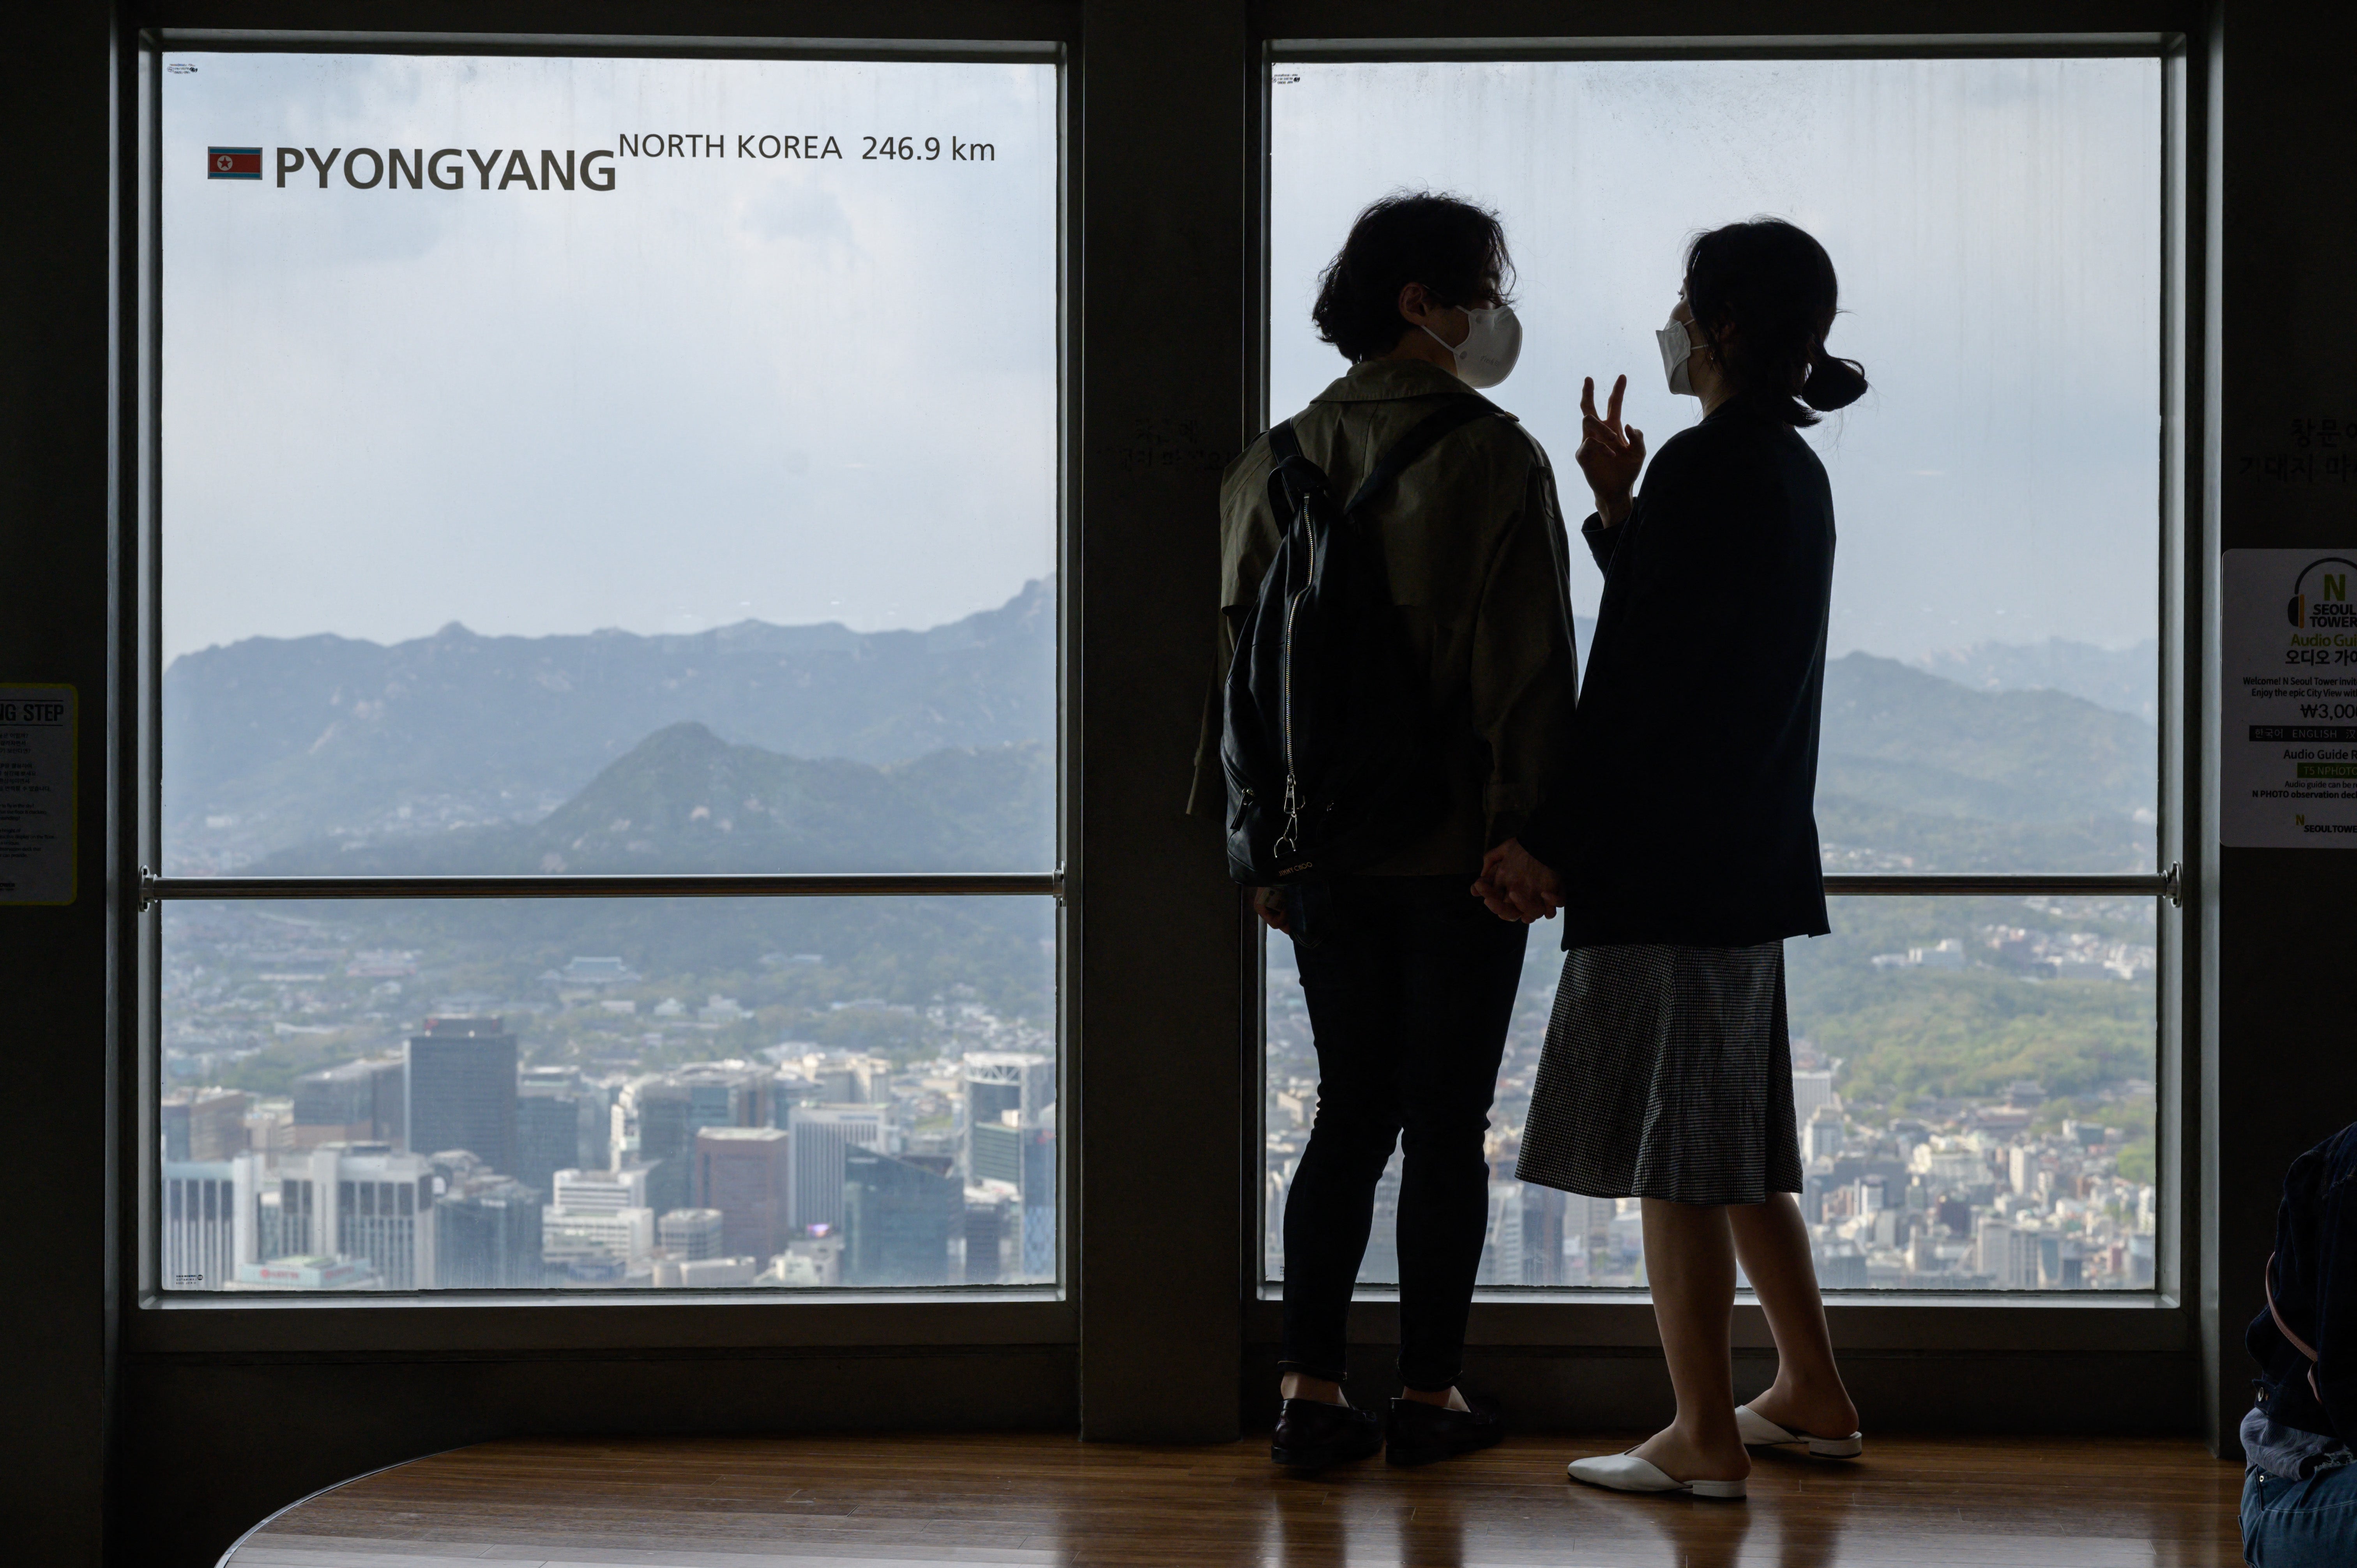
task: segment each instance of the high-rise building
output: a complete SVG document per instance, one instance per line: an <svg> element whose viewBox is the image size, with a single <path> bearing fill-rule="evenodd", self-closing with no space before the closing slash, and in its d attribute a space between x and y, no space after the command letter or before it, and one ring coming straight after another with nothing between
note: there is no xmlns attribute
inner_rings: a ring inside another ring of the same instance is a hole
<svg viewBox="0 0 2357 1568"><path fill-rule="evenodd" d="M166 1290L224 1290L235 1280L237 1265L244 1260L241 1232L251 1228L241 1224L248 1197L248 1161L167 1162L163 1165L161 1199L161 1280Z"/></svg>
<svg viewBox="0 0 2357 1568"><path fill-rule="evenodd" d="M431 1289L437 1285L433 1215L435 1173L425 1156L394 1152L387 1144L323 1145L313 1153L311 1165L328 1205L324 1223L338 1255L368 1260L385 1289L398 1291Z"/></svg>
<svg viewBox="0 0 2357 1568"><path fill-rule="evenodd" d="M542 1195L512 1177L489 1172L460 1176L449 1181L434 1204L435 1250L438 1289L537 1289L544 1281Z"/></svg>
<svg viewBox="0 0 2357 1568"><path fill-rule="evenodd" d="M1035 1122L1055 1101L1055 1078L1053 1058L1028 1053L979 1052L967 1054L963 1058L962 1077L966 1103L966 1124L970 1131L988 1127L1016 1127ZM969 1149L969 1175L974 1153Z"/></svg>
<svg viewBox="0 0 2357 1568"><path fill-rule="evenodd" d="M750 1256L765 1262L783 1248L789 1200L789 1132L769 1127L706 1127L698 1132L695 1159L695 1200L699 1208L719 1210L723 1216L721 1251L727 1256Z"/></svg>
<svg viewBox="0 0 2357 1568"><path fill-rule="evenodd" d="M1485 1284L1522 1284L1524 1262L1523 1185L1515 1181L1493 1179L1489 1185L1488 1218L1482 1251L1477 1270L1477 1282Z"/></svg>
<svg viewBox="0 0 2357 1568"><path fill-rule="evenodd" d="M1829 1069L1796 1069L1792 1074L1796 1123L1805 1127L1819 1107L1836 1103L1833 1085L1834 1072Z"/></svg>
<svg viewBox="0 0 2357 1568"><path fill-rule="evenodd" d="M213 1163L231 1159L248 1148L245 1121L251 1098L242 1091L221 1090L175 1090L165 1097L160 1106L165 1160L187 1163Z"/></svg>
<svg viewBox="0 0 2357 1568"><path fill-rule="evenodd" d="M843 1283L850 1286L925 1285L948 1283L951 1244L963 1221L964 1187L954 1176L935 1174L868 1147L851 1147L845 1150Z"/></svg>
<svg viewBox="0 0 2357 1568"><path fill-rule="evenodd" d="M631 1267L643 1263L653 1251L653 1210L642 1207L610 1212L572 1212L552 1206L543 1210L543 1255L545 1267L559 1279L551 1283L619 1283Z"/></svg>
<svg viewBox="0 0 2357 1568"><path fill-rule="evenodd" d="M1805 1123L1802 1124L1803 1154L1804 1159L1813 1160L1834 1157L1842 1153L1844 1144L1844 1124L1842 1115L1836 1105L1827 1103L1819 1106Z"/></svg>
<svg viewBox="0 0 2357 1568"><path fill-rule="evenodd" d="M1005 1278L1004 1248L1018 1224L1019 1206L1001 1190L969 1187L965 1192L963 1234L963 1283L969 1284L998 1283Z"/></svg>
<svg viewBox="0 0 2357 1568"><path fill-rule="evenodd" d="M969 1128L968 1174L974 1182L1002 1181L1019 1188L1023 1176L1023 1130L1008 1123L976 1122Z"/></svg>
<svg viewBox="0 0 2357 1568"><path fill-rule="evenodd" d="M516 1178L544 1194L549 1193L555 1170L598 1168L608 1161L608 1135L606 1095L588 1086L570 1069L527 1069L522 1075L517 1109Z"/></svg>
<svg viewBox="0 0 2357 1568"><path fill-rule="evenodd" d="M577 1283L619 1283L628 1271L651 1257L654 1243L654 1210L647 1205L651 1172L642 1165L618 1170L571 1170L554 1173L554 1201L543 1210L543 1258L547 1270L563 1281Z"/></svg>
<svg viewBox="0 0 2357 1568"><path fill-rule="evenodd" d="M1056 1274L1056 1187L1057 1144L1055 1110L1051 1105L1038 1118L1037 1124L1021 1129L1021 1277L1029 1280L1052 1280Z"/></svg>
<svg viewBox="0 0 2357 1568"><path fill-rule="evenodd" d="M424 1155L457 1150L470 1152L489 1169L512 1175L516 1156L517 1042L499 1017L429 1017L425 1031L407 1041L405 1126L410 1148Z"/></svg>
<svg viewBox="0 0 2357 1568"><path fill-rule="evenodd" d="M639 1130L639 1160L651 1169L650 1192L657 1209L688 1207L692 1199L696 1134L706 1127L767 1125L770 1072L737 1063L693 1065L636 1085L630 1090Z"/></svg>
<svg viewBox="0 0 2357 1568"><path fill-rule="evenodd" d="M2018 1228L2000 1218L1984 1217L1977 1222L1975 1240L1976 1272L1989 1277L1991 1284L1996 1289L2034 1289L2039 1287L2040 1234L2036 1231Z"/></svg>
<svg viewBox="0 0 2357 1568"><path fill-rule="evenodd" d="M817 1107L795 1106L789 1112L791 1173L789 1191L789 1229L797 1239L811 1234L814 1225L836 1229L843 1225L846 1153L856 1147L884 1149L888 1142L888 1129L883 1108L836 1106Z"/></svg>
<svg viewBox="0 0 2357 1568"><path fill-rule="evenodd" d="M662 1213L658 1221L657 1235L659 1249L670 1257L685 1262L722 1257L723 1214L716 1208L683 1208Z"/></svg>
<svg viewBox="0 0 2357 1568"><path fill-rule="evenodd" d="M328 1143L369 1143L377 1141L376 1103L377 1075L375 1063L356 1061L297 1076L293 1086L295 1140L297 1147L307 1148Z"/></svg>
<svg viewBox="0 0 2357 1568"><path fill-rule="evenodd" d="M632 1166L619 1170L593 1169L563 1170L554 1173L551 1189L551 1205L575 1213L615 1213L626 1208L649 1207L650 1174L645 1166Z"/></svg>
<svg viewBox="0 0 2357 1568"><path fill-rule="evenodd" d="M407 1070L404 1057L398 1054L372 1059L372 1112L374 1122L373 1141L387 1143L397 1149L408 1149L407 1130Z"/></svg>

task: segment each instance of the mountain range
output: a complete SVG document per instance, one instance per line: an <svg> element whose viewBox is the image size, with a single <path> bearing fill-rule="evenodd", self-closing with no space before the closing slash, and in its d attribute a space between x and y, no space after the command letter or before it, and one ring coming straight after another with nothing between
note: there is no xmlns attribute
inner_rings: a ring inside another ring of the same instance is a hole
<svg viewBox="0 0 2357 1568"><path fill-rule="evenodd" d="M165 676L167 866L177 871L383 874L751 870L1032 869L1053 865L1056 616L1053 584L1037 582L1006 606L923 632L858 633L838 626L780 628L753 622L694 636L479 637L459 628L391 647L334 637L251 640L177 659ZM1972 682L1860 652L1827 665L1818 814L1836 866L1932 869L2129 869L2151 864L2157 736L2144 717L2043 685L2010 690L2005 681L2108 668L2068 653L1985 645L1950 662Z"/></svg>
<svg viewBox="0 0 2357 1568"><path fill-rule="evenodd" d="M643 636L616 631L537 638L482 637L454 624L429 637L389 645L332 636L248 639L178 657L164 673L162 817L167 871L216 870L317 838L375 840L544 817L659 729L693 720L727 741L791 756L888 765L945 748L1053 744L1056 732L1056 600L1053 581L1033 582L1007 604L930 630L859 633L836 624L784 628L751 621L695 635Z"/></svg>

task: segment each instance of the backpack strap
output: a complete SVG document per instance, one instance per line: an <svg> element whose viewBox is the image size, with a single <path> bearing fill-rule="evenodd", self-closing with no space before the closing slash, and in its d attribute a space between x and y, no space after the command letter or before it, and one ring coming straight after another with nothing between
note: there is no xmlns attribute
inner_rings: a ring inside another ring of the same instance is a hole
<svg viewBox="0 0 2357 1568"><path fill-rule="evenodd" d="M2319 1359L2315 1349L2293 1331L2283 1316L2275 1301L2272 1285L2274 1271L2275 1253L2271 1252L2263 1271L2263 1286L2270 1316L2282 1337L2309 1363L2307 1380L2320 1404L2323 1397L2315 1379Z"/></svg>
<svg viewBox="0 0 2357 1568"><path fill-rule="evenodd" d="M1296 493L1308 488L1310 476L1315 475L1314 483L1321 489L1325 483L1323 472L1308 463L1290 418L1271 427L1267 435L1272 462L1266 484L1272 509L1283 526L1289 526L1300 508ZM1287 485L1288 471L1294 474L1295 483Z"/></svg>
<svg viewBox="0 0 2357 1568"><path fill-rule="evenodd" d="M1346 515L1355 513L1392 485L1426 451L1449 432L1485 416L1512 417L1484 398L1469 393L1452 397L1443 406L1409 429L1383 456L1345 508ZM1275 434L1272 430L1272 448L1275 452Z"/></svg>

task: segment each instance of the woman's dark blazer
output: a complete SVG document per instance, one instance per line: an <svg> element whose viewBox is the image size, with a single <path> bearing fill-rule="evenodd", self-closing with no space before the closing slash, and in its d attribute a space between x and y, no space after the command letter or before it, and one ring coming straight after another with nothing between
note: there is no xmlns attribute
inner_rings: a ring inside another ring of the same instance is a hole
<svg viewBox="0 0 2357 1568"><path fill-rule="evenodd" d="M1790 424L1738 399L1666 443L1654 457L1630 517L1609 531L1591 514L1582 531L1606 579L1564 774L1569 787L1534 815L1521 839L1565 883L1565 947L1620 943L1747 944L1828 931L1813 805L1835 528L1824 467Z"/></svg>

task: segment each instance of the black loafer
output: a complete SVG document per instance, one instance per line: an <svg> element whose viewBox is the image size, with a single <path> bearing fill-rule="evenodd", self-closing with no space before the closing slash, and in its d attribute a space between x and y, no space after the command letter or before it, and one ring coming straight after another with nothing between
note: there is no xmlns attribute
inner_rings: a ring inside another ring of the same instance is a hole
<svg viewBox="0 0 2357 1568"><path fill-rule="evenodd" d="M1410 1466L1432 1463L1494 1445L1503 1438L1502 1423L1493 1410L1479 1407L1462 1412L1401 1397L1392 1400L1386 1459L1393 1466Z"/></svg>
<svg viewBox="0 0 2357 1568"><path fill-rule="evenodd" d="M1301 1399L1286 1399L1273 1437L1271 1454L1275 1463L1291 1467L1312 1469L1368 1458L1384 1446L1383 1421L1376 1412Z"/></svg>

